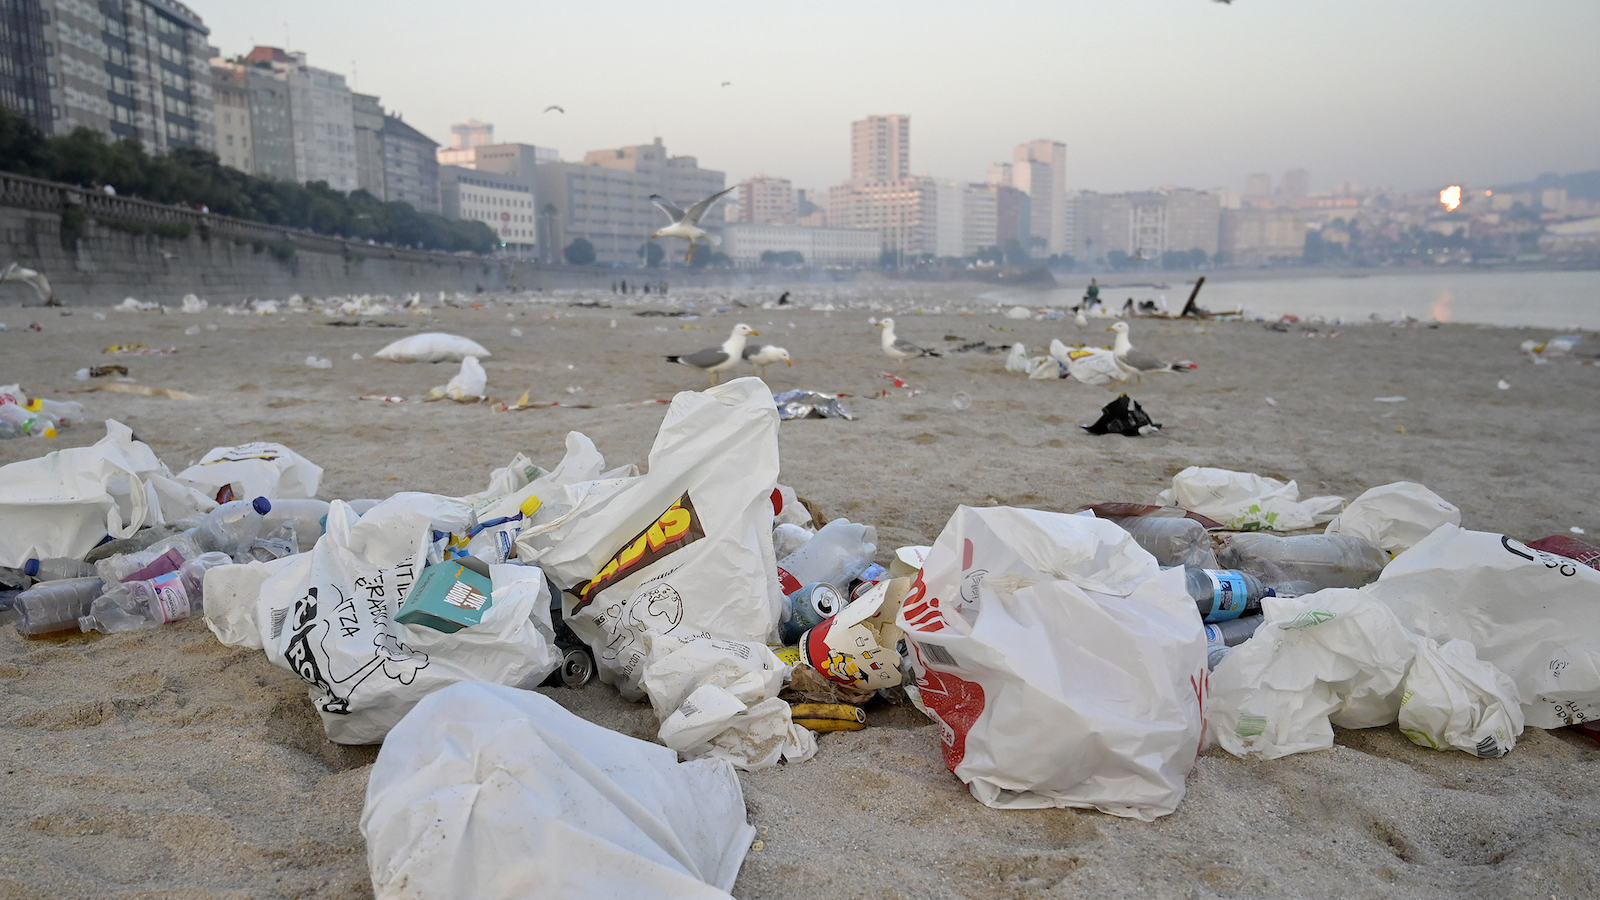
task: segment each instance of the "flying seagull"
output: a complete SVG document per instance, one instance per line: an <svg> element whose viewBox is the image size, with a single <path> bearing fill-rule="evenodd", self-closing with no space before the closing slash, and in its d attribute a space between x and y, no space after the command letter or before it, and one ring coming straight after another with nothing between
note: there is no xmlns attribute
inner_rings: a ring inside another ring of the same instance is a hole
<svg viewBox="0 0 1600 900"><path fill-rule="evenodd" d="M20 281L28 283L34 290L45 305L52 306L61 305L53 298L53 291L47 278L41 273L35 270L21 266L17 263L13 262L0 272L0 282L11 281Z"/></svg>
<svg viewBox="0 0 1600 900"><path fill-rule="evenodd" d="M735 325L728 339L724 341L720 347L706 348L690 354L667 356L667 361L700 369L706 372L712 385L719 383L718 374L738 364L742 358L747 336L760 334L747 325L740 323Z"/></svg>
<svg viewBox="0 0 1600 900"><path fill-rule="evenodd" d="M1136 376L1140 387L1142 387L1142 375L1148 373L1179 371L1176 367L1132 346L1128 336L1129 328L1126 322L1118 321L1106 330L1116 333L1113 349L1114 358L1119 368L1128 374Z"/></svg>
<svg viewBox="0 0 1600 900"><path fill-rule="evenodd" d="M767 367L781 361L792 367L792 361L787 350L778 346L754 344L745 346L743 353L743 358L751 362L755 368L759 371L760 377L765 378L765 371Z"/></svg>
<svg viewBox="0 0 1600 900"><path fill-rule="evenodd" d="M689 245L684 262L693 262L697 241L716 246L720 244L720 238L707 232L699 227L700 219L718 199L738 188L734 186L719 192L694 204L687 212L659 195L650 195L650 201L668 215L671 221L669 225L652 234L651 238L674 237L686 239Z"/></svg>
<svg viewBox="0 0 1600 900"><path fill-rule="evenodd" d="M731 81L723 81L721 84L722 87L727 87L731 85Z"/></svg>
<svg viewBox="0 0 1600 900"><path fill-rule="evenodd" d="M564 114L565 110L561 106L557 105L550 105L543 110L543 112L547 113L553 110Z"/></svg>
<svg viewBox="0 0 1600 900"><path fill-rule="evenodd" d="M899 371L903 371L903 364L906 359L922 356L941 356L937 351L925 349L903 339L897 338L894 329L894 322L892 318L885 318L878 321L877 326L882 329L881 346L884 353L899 362Z"/></svg>

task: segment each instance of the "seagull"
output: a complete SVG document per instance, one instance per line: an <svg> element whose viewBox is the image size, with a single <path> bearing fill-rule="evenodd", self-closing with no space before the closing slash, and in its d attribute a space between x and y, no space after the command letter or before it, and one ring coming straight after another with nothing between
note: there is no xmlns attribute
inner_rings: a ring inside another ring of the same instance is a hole
<svg viewBox="0 0 1600 900"><path fill-rule="evenodd" d="M1119 368L1130 375L1136 376L1140 387L1142 387L1142 374L1149 373L1179 371L1172 364L1164 362L1151 355L1133 347L1128 337L1129 328L1126 322L1118 321L1106 330L1116 333L1113 349L1114 357Z"/></svg>
<svg viewBox="0 0 1600 900"><path fill-rule="evenodd" d="M781 361L792 367L792 361L786 349L773 345L758 345L746 345L743 351L743 358L751 362L759 371L761 377L765 379L765 371L767 367Z"/></svg>
<svg viewBox="0 0 1600 900"><path fill-rule="evenodd" d="M565 110L561 106L557 105L550 105L543 110L543 112L547 113L553 110L564 114Z"/></svg>
<svg viewBox="0 0 1600 900"><path fill-rule="evenodd" d="M690 354L667 356L667 361L700 369L707 372L712 385L719 383L718 374L738 364L742 358L747 336L760 334L743 323L735 324L728 339L724 341L720 347L706 348Z"/></svg>
<svg viewBox="0 0 1600 900"><path fill-rule="evenodd" d="M699 223L702 217L718 199L738 188L734 186L719 192L694 204L687 212L659 195L650 195L650 201L668 215L671 221L669 225L652 234L651 238L668 237L679 237L687 240L689 244L685 262L692 262L698 240L715 246L720 244L720 239L700 228Z"/></svg>
<svg viewBox="0 0 1600 900"><path fill-rule="evenodd" d="M884 353L899 362L899 371L903 371L903 364L906 359L922 356L941 356L937 351L922 348L908 341L896 337L893 318L885 318L878 321L877 325L882 329L881 346Z"/></svg>
<svg viewBox="0 0 1600 900"><path fill-rule="evenodd" d="M0 272L0 282L11 281L22 281L27 283L33 288L45 305L50 306L61 305L54 298L52 288L47 278L41 273L35 270L21 266L17 263L13 262Z"/></svg>
<svg viewBox="0 0 1600 900"><path fill-rule="evenodd" d="M722 87L727 87L731 85L731 81L723 81L721 84Z"/></svg>

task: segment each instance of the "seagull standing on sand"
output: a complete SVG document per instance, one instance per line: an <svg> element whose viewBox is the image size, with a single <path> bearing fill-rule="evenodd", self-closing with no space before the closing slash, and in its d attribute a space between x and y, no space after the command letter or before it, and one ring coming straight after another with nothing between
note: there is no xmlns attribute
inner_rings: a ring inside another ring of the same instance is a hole
<svg viewBox="0 0 1600 900"><path fill-rule="evenodd" d="M903 364L906 359L923 356L941 356L937 351L925 349L896 336L894 329L894 322L892 318L885 318L878 321L877 326L882 329L881 346L884 353L899 362L898 371L903 371Z"/></svg>
<svg viewBox="0 0 1600 900"><path fill-rule="evenodd" d="M1128 336L1129 328L1126 322L1118 321L1106 330L1116 333L1113 349L1114 358L1119 368L1130 375L1137 376L1139 387L1142 387L1142 375L1148 373L1179 371L1176 367L1132 346Z"/></svg>
<svg viewBox="0 0 1600 900"><path fill-rule="evenodd" d="M759 371L760 377L765 378L765 371L767 367L781 361L792 367L792 361L786 349L773 345L746 345L743 351L743 358L752 363L754 368Z"/></svg>
<svg viewBox="0 0 1600 900"><path fill-rule="evenodd" d="M705 371L713 385L719 383L718 374L738 364L742 359L747 336L760 334L747 325L740 323L735 325L728 339L724 341L720 347L706 348L690 354L667 356L669 362L690 366Z"/></svg>
<svg viewBox="0 0 1600 900"><path fill-rule="evenodd" d="M0 272L0 282L11 281L20 281L28 283L38 295L41 301L46 305L52 306L59 305L53 296L53 291L47 278L41 273L35 270L21 266L17 263L13 262Z"/></svg>
<svg viewBox="0 0 1600 900"><path fill-rule="evenodd" d="M687 212L659 195L650 195L650 201L668 215L671 221L669 225L652 234L651 238L674 237L687 239L689 247L684 262L692 262L698 241L715 246L720 244L720 238L707 232L698 226L703 216L718 199L737 188L737 185L719 192L694 204Z"/></svg>

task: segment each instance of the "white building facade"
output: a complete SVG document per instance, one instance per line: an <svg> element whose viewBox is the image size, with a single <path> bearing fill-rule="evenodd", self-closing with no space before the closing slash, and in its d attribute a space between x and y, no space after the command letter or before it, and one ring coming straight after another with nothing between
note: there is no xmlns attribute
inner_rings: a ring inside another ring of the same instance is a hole
<svg viewBox="0 0 1600 900"><path fill-rule="evenodd" d="M722 228L722 251L740 268L760 267L763 253L798 252L807 264L815 266L856 266L876 264L881 254L881 240L877 231L824 228L777 224L733 223Z"/></svg>
<svg viewBox="0 0 1600 900"><path fill-rule="evenodd" d="M508 251L517 256L534 257L537 253L537 210L533 188L509 177L452 166L441 166L439 170L439 189L443 215L449 218L482 222L493 230Z"/></svg>

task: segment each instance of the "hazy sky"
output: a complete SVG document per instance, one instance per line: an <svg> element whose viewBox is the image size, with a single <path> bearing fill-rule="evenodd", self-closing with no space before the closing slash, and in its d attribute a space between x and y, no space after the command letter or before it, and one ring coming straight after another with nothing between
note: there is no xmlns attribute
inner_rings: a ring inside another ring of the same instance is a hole
<svg viewBox="0 0 1600 900"><path fill-rule="evenodd" d="M449 143L449 124L470 116L495 124L497 139L555 147L569 160L589 150L664 139L669 150L726 172L731 183L758 171L789 178L799 187L824 188L848 177L848 123L875 112L911 115L913 172L976 181L1019 142L1046 137L1068 144L1069 187L1113 191L1163 185L1240 187L1249 172L1307 168L1315 191L1348 180L1409 189L1459 182L1477 186L1600 167L1600 0L1236 0L1230 6L1206 0L986 0L982 2L713 2L706 0L581 2L360 0L186 0L212 28L211 41L230 57L260 43L305 50L312 65L340 72L440 143Z"/></svg>

